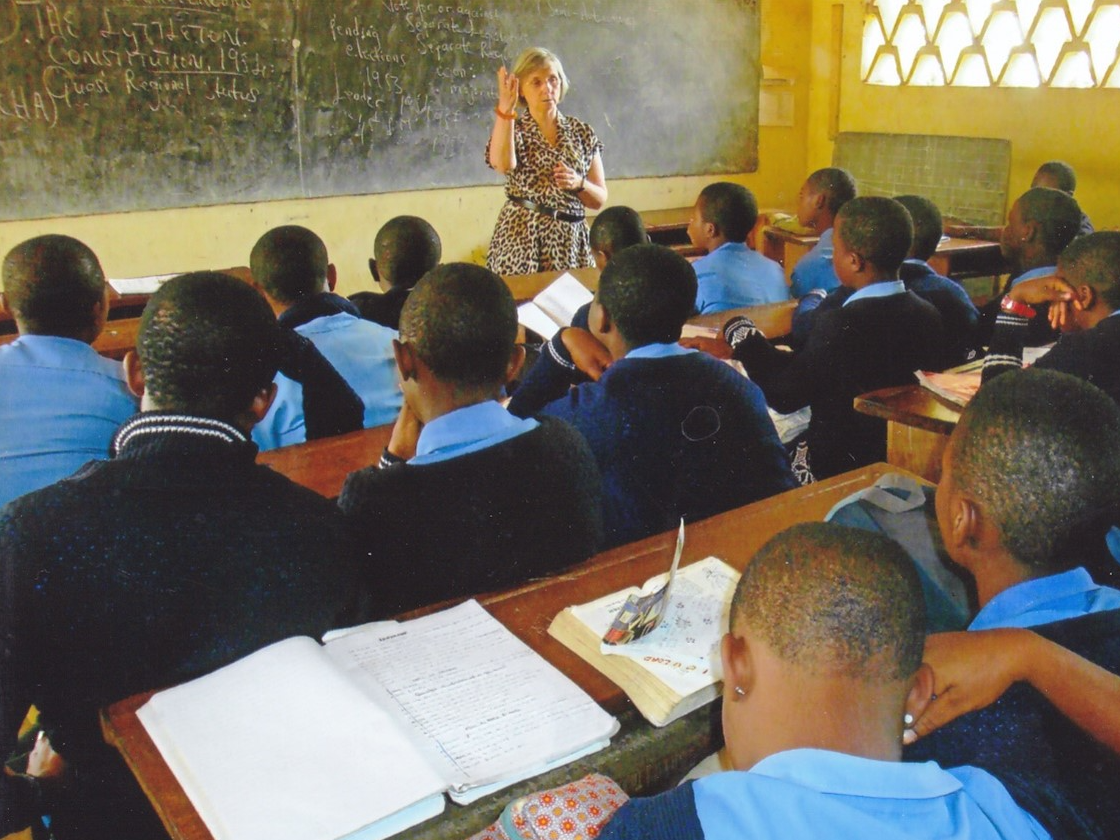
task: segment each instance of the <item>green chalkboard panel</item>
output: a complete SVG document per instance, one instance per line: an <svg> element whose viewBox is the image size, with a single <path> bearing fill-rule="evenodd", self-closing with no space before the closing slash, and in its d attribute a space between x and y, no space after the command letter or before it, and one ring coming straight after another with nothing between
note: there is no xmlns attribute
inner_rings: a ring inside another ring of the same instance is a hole
<svg viewBox="0 0 1120 840"><path fill-rule="evenodd" d="M528 45L545 45L560 55L573 86L561 109L590 123L604 142L607 178L750 171L757 166L758 0L164 0L0 0L0 219L7 219L500 183L484 163L484 149L493 118L496 70Z"/></svg>

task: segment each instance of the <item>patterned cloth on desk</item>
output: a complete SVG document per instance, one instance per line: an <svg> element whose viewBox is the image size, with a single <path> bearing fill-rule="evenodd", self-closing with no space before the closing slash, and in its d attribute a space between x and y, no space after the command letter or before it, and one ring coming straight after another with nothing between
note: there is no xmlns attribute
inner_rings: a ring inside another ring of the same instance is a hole
<svg viewBox="0 0 1120 840"><path fill-rule="evenodd" d="M590 774L582 779L564 786L514 799L504 810L498 820L467 840L588 840L597 836L601 828L629 798L611 778L598 774Z"/></svg>

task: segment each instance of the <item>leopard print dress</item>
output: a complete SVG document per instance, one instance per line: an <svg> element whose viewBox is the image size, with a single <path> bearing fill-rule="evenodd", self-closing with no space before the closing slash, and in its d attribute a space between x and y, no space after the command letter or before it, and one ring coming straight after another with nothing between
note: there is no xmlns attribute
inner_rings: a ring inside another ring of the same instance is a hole
<svg viewBox="0 0 1120 840"><path fill-rule="evenodd" d="M601 154L602 145L590 127L581 121L561 114L558 118L558 140L556 146L549 145L530 113L524 111L519 115L515 128L515 150L517 165L507 176L506 194L572 214L583 215L584 208L576 194L556 187L552 176L554 165L561 161L581 175L587 175L596 154ZM593 266L588 227L584 221L572 222L558 220L507 200L500 212L489 248L487 267L499 275L513 275ZM489 144L486 158L489 162Z"/></svg>

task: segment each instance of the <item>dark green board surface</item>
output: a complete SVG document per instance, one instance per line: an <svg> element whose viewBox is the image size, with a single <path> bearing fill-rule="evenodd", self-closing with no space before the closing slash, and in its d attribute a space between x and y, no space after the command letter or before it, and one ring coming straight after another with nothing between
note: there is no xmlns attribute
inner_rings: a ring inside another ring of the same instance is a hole
<svg viewBox="0 0 1120 840"><path fill-rule="evenodd" d="M500 183L483 159L496 99L495 71L527 46L544 45L560 55L573 86L561 109L590 123L604 144L608 178L753 171L757 165L759 25L757 0L364 0L125 0L0 0L0 220Z"/></svg>

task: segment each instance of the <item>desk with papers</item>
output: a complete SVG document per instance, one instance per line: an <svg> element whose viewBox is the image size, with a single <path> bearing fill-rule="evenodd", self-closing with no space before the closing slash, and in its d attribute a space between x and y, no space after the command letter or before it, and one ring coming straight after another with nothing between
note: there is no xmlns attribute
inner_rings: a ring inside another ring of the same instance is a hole
<svg viewBox="0 0 1120 840"><path fill-rule="evenodd" d="M665 533L610 550L562 574L477 598L511 632L570 678L606 710L618 716L622 728L608 749L479 800L468 807L449 806L445 813L399 835L410 840L465 837L491 823L510 799L528 792L555 786L595 770L613 776L630 794L653 793L673 783L688 768L721 745L718 703L698 710L662 729L655 729L638 716L622 691L594 668L547 634L548 624L560 610L642 582L667 568L676 533ZM681 565L715 554L739 570L768 538L794 523L823 519L834 504L893 469L885 464L875 464L689 525ZM211 836L135 714L151 694L135 696L107 708L101 717L105 739L119 750L145 790L172 837L181 840L208 840Z"/></svg>

